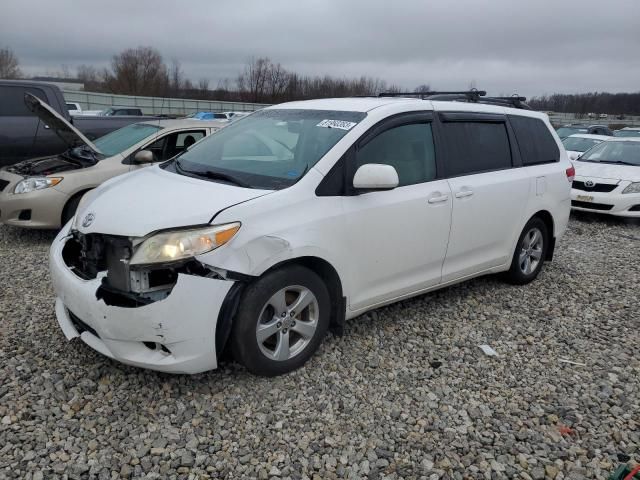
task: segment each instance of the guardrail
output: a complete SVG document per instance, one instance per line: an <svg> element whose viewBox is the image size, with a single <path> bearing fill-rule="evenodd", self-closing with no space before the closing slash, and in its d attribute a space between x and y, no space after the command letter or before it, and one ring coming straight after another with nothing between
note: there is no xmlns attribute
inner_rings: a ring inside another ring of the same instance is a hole
<svg viewBox="0 0 640 480"><path fill-rule="evenodd" d="M243 112L251 112L269 106L266 104L201 100L155 97L133 96L80 91L62 90L65 101L79 103L83 110L103 110L112 106L134 107L142 110L143 114L158 115L164 114L171 115L185 115L201 111L222 112L230 111Z"/></svg>

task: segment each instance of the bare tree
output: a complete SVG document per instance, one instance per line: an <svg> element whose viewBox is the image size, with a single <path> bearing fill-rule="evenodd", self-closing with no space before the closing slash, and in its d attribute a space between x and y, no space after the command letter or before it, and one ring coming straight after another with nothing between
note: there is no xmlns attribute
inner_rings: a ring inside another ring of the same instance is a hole
<svg viewBox="0 0 640 480"><path fill-rule="evenodd" d="M172 96L179 96L180 92L184 87L183 82L184 84L183 74L179 60L177 58L173 58L169 72L169 86Z"/></svg>
<svg viewBox="0 0 640 480"><path fill-rule="evenodd" d="M19 63L18 59L12 50L8 48L0 49L0 78L10 79L19 78L23 75L19 67Z"/></svg>
<svg viewBox="0 0 640 480"><path fill-rule="evenodd" d="M426 93L432 91L431 86L428 84L420 84L422 85L418 85L414 90L414 93Z"/></svg>
<svg viewBox="0 0 640 480"><path fill-rule="evenodd" d="M166 67L160 54L157 50L150 47L139 47L135 49L128 49L114 56L111 63L111 70L106 76L105 83L108 90L114 93L137 95L166 95L168 88L169 80Z"/></svg>
<svg viewBox="0 0 640 480"><path fill-rule="evenodd" d="M266 85L271 63L270 58L260 58L256 59L252 58L245 66L244 70L238 77L236 82L240 96L249 101L254 102L259 102L264 101Z"/></svg>

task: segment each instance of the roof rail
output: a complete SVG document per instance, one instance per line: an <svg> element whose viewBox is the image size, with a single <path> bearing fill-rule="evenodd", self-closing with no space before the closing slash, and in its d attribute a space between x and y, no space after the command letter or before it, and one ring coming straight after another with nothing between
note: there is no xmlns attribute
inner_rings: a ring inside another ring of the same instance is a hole
<svg viewBox="0 0 640 480"><path fill-rule="evenodd" d="M526 98L516 94L506 97L487 97L485 90L478 90L474 88L468 91L439 91L417 92L384 92L377 95L380 97L397 97L418 96L423 100L454 101L473 103L489 104L514 108L525 109L532 109L526 103Z"/></svg>
<svg viewBox="0 0 640 480"><path fill-rule="evenodd" d="M466 96L468 98L475 98L486 95L486 91L481 91L474 88L468 91L438 91L416 92L383 92L378 95L380 97L395 97L418 96L422 99L429 97L444 95Z"/></svg>

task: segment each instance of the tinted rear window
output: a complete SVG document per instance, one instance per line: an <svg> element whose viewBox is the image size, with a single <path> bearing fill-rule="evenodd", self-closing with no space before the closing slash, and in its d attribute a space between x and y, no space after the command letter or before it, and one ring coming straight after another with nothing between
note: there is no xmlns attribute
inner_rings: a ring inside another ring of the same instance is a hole
<svg viewBox="0 0 640 480"><path fill-rule="evenodd" d="M504 123L455 121L457 122L443 122L443 135L446 143L445 176L451 177L487 171L511 168L512 164L510 145L506 128Z"/></svg>
<svg viewBox="0 0 640 480"><path fill-rule="evenodd" d="M514 115L509 117L521 154L523 165L531 165L555 162L559 161L560 155L559 149L553 137L544 122L541 119Z"/></svg>
<svg viewBox="0 0 640 480"><path fill-rule="evenodd" d="M42 100L48 102L47 98L43 91L37 88L14 86L0 86L0 116L33 116L33 113L25 106L24 97L25 92L30 93Z"/></svg>

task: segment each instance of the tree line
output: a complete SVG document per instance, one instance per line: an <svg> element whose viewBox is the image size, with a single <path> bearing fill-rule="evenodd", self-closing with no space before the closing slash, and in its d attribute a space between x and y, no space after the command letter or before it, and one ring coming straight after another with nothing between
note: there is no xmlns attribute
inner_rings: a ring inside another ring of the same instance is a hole
<svg viewBox="0 0 640 480"><path fill-rule="evenodd" d="M76 77L83 82L87 91L132 95L250 102L274 104L287 101L319 98L376 95L382 92L398 92L404 89L378 78L364 76L357 78L344 78L327 75L321 76L303 75L289 70L280 64L264 57L250 59L236 77L220 80L215 87L210 86L210 79L202 78L195 82L185 76L178 58L166 62L158 49L143 46L125 50L113 56L108 67L100 68L90 65L77 66ZM640 93L617 93L596 92L577 94L554 94L530 98L529 103L535 110L573 113L581 115L604 113L620 115L640 115ZM20 78L22 74L17 57L11 49L4 48L0 50L0 78ZM69 67L62 65L62 72L56 72L52 75L64 78L72 77ZM427 83L414 88L413 92L426 92L432 90ZM474 81L469 86L476 86Z"/></svg>
<svg viewBox="0 0 640 480"><path fill-rule="evenodd" d="M574 113L580 116L585 116L590 113L598 114L603 113L611 114L619 116L623 118L626 115L640 115L640 92L632 93L618 93L595 92L591 93L571 94L554 94L531 98L528 103L534 110Z"/></svg>

